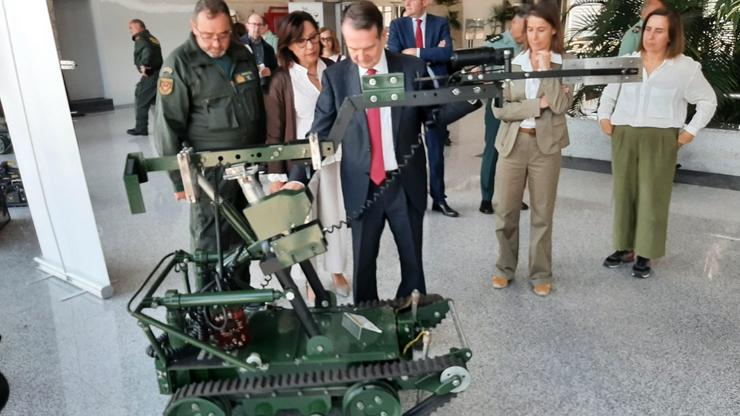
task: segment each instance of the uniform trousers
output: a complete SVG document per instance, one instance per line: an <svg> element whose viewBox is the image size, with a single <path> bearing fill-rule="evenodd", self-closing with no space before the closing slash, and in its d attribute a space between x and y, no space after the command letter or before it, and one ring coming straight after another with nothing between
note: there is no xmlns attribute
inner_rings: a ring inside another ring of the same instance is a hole
<svg viewBox="0 0 740 416"><path fill-rule="evenodd" d="M149 109L155 102L157 90L157 84L158 76L156 72L148 76L142 76L136 86L135 95L136 121L135 130L140 131L148 131L148 127Z"/></svg>
<svg viewBox="0 0 740 416"><path fill-rule="evenodd" d="M666 240L669 209L678 150L678 128L663 128L615 126L612 136L612 168L614 209L613 240L616 250L635 250L636 254L651 259L664 256Z"/></svg>
<svg viewBox="0 0 740 416"><path fill-rule="evenodd" d="M485 143L484 150L481 161L480 175L481 197L481 201L491 201L494 193L494 189L496 165L498 160L498 150L495 148L496 138L500 124L500 120L496 119L491 109L490 101L484 106L485 112Z"/></svg>
<svg viewBox="0 0 740 416"><path fill-rule="evenodd" d="M495 175L494 210L496 218L496 234L499 246L499 255L496 265L496 275L510 280L514 278L518 262L519 242L519 220L525 186L529 187L530 203L529 279L531 285L550 283L552 279L552 226L561 162L561 153L543 154L539 149L534 135L519 132L512 150L506 157L499 157Z"/></svg>

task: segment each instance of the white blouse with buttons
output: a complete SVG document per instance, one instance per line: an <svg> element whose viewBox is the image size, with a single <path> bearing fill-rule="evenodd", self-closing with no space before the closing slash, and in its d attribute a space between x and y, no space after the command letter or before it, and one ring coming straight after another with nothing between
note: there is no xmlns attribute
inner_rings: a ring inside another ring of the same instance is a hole
<svg viewBox="0 0 740 416"><path fill-rule="evenodd" d="M717 106L717 100L714 91L702 73L700 64L687 56L681 54L671 59L667 59L650 74L643 67L643 81L639 83L609 84L603 91L598 110L598 120L610 119L612 125L627 125L635 127L680 128L693 135L706 126L713 116ZM688 104L696 104L696 113L687 125L686 122ZM640 57L640 51L630 55Z"/></svg>

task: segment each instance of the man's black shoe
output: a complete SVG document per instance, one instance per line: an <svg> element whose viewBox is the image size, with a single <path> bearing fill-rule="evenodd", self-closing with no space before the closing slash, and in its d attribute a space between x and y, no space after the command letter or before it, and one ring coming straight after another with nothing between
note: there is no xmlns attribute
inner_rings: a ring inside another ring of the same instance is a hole
<svg viewBox="0 0 740 416"><path fill-rule="evenodd" d="M526 203L522 202L521 209L523 211L525 211L529 209L529 207Z"/></svg>
<svg viewBox="0 0 740 416"><path fill-rule="evenodd" d="M616 268L620 266L625 263L630 263L634 261L634 252L631 250L617 250L606 258L603 263L604 266L608 268Z"/></svg>
<svg viewBox="0 0 740 416"><path fill-rule="evenodd" d="M440 203L433 203L432 206L432 211L435 211L440 212L444 215L450 217L458 217L459 213L450 207L449 207L445 201L444 201Z"/></svg>
<svg viewBox="0 0 740 416"><path fill-rule="evenodd" d="M637 259L632 269L632 276L636 278L642 278L642 279L650 277L651 273L650 263L650 259L639 256L637 256Z"/></svg>
<svg viewBox="0 0 740 416"><path fill-rule="evenodd" d="M480 205L479 210L481 213L486 214L493 214L494 212L491 201L487 201L483 200Z"/></svg>
<svg viewBox="0 0 740 416"><path fill-rule="evenodd" d="M130 129L126 130L127 134L135 136L146 136L148 135L148 131L144 130Z"/></svg>

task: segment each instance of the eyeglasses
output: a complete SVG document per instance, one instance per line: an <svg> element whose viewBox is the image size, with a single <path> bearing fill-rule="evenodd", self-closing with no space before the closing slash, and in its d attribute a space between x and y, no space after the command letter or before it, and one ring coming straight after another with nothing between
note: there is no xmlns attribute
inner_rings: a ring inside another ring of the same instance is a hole
<svg viewBox="0 0 740 416"><path fill-rule="evenodd" d="M200 37L203 40L209 42L216 41L220 43L226 40L230 39L232 33L231 30L218 34L210 33L206 33L202 32L195 28L196 35Z"/></svg>
<svg viewBox="0 0 740 416"><path fill-rule="evenodd" d="M323 42L331 42L334 40L330 37L320 37L320 41Z"/></svg>
<svg viewBox="0 0 740 416"><path fill-rule="evenodd" d="M314 45L318 44L319 40L319 35L320 34L316 33L308 38L300 38L296 39L294 43L298 44L300 48L305 48L307 47L309 42Z"/></svg>

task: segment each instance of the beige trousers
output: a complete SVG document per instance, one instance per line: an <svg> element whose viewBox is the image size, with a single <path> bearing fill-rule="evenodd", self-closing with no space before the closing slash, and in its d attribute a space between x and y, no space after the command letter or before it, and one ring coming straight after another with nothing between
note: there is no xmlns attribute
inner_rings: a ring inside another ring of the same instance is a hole
<svg viewBox="0 0 740 416"><path fill-rule="evenodd" d="M511 153L505 157L499 158L496 168L494 198L494 208L496 219L496 234L499 246L499 255L496 265L496 275L510 280L514 278L518 262L519 242L519 224L521 204L525 186L529 188L530 206L529 280L532 285L552 282L552 223L561 163L561 152L548 155L543 154L539 149L534 135L519 133Z"/></svg>

